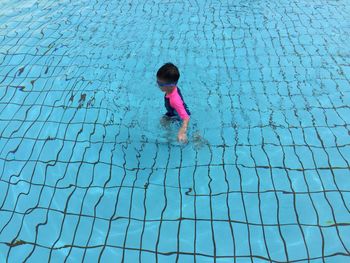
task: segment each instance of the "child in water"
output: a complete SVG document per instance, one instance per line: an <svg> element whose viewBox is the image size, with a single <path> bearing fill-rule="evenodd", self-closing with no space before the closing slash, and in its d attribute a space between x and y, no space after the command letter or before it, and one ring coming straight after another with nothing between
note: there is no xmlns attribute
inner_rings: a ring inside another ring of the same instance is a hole
<svg viewBox="0 0 350 263"><path fill-rule="evenodd" d="M180 75L178 68L174 64L170 63L166 63L158 70L157 75L157 83L161 91L165 92L164 101L165 99L165 105L167 112L163 118L167 121L179 117L182 121L182 125L179 130L177 135L178 141L183 143L187 142L187 130L190 118L190 112L187 107L184 101L180 90L177 85Z"/></svg>

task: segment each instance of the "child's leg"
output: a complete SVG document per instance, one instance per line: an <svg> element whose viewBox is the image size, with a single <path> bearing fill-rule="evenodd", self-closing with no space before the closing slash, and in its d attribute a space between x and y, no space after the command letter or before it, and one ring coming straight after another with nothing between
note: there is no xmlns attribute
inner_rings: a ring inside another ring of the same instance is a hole
<svg viewBox="0 0 350 263"><path fill-rule="evenodd" d="M160 120L160 123L163 128L169 128L171 122L170 121L171 117L166 116L168 115L163 115Z"/></svg>

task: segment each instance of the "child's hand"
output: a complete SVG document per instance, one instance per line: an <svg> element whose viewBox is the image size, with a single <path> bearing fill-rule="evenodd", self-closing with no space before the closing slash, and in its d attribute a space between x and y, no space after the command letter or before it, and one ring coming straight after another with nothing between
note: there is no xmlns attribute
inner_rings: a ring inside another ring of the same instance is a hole
<svg viewBox="0 0 350 263"><path fill-rule="evenodd" d="M181 130L178 132L178 141L182 143L187 143L188 139L187 141L187 135L185 131Z"/></svg>

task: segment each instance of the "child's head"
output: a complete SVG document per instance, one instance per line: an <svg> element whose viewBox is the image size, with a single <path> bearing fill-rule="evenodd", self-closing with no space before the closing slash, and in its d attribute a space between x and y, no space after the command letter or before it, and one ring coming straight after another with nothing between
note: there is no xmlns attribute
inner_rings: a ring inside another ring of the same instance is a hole
<svg viewBox="0 0 350 263"><path fill-rule="evenodd" d="M178 68L173 64L171 63L166 63L160 68L159 69L157 73L157 82L161 90L165 92L170 92L173 88L177 86L177 83L179 79L180 75Z"/></svg>

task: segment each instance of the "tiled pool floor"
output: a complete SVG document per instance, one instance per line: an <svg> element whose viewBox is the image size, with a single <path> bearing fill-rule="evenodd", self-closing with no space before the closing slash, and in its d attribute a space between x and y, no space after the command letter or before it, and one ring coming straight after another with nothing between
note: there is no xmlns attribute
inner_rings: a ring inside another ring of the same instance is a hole
<svg viewBox="0 0 350 263"><path fill-rule="evenodd" d="M350 19L350 0L282 0L240 1L181 0L167 1L68 0L18 1L0 0L0 262L200 262L350 262ZM164 111L163 98L155 83L155 73L159 66L168 61L174 62L181 70L180 88L192 113L190 143L183 147L176 142L176 124L164 129L158 121Z"/></svg>

